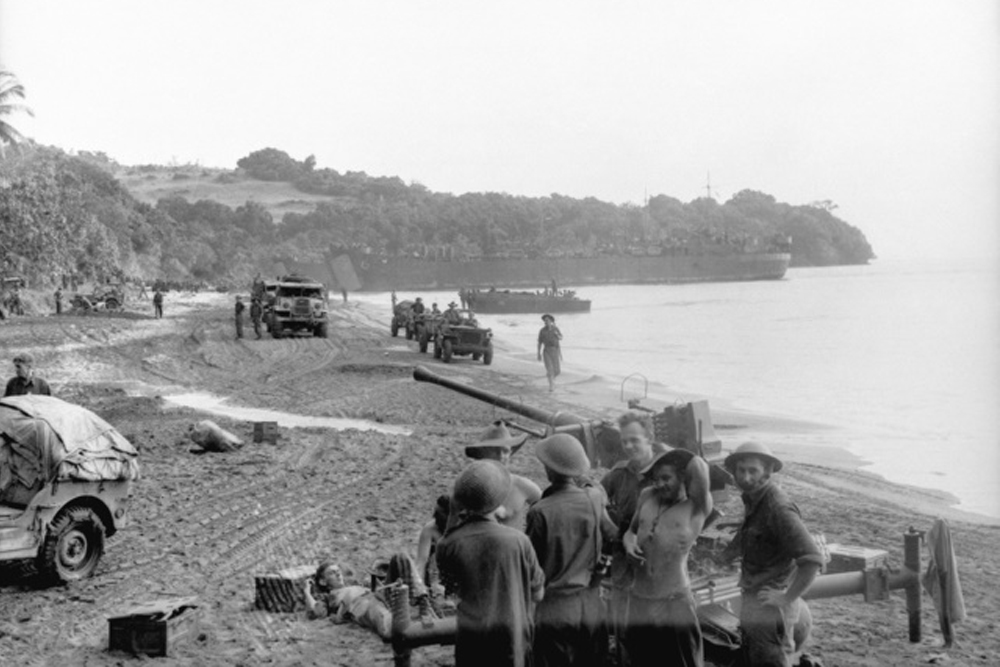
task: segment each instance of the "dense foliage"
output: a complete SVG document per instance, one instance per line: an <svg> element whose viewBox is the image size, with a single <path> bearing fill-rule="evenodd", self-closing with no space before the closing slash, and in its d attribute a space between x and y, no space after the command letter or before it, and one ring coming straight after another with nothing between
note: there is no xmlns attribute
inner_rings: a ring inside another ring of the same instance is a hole
<svg viewBox="0 0 1000 667"><path fill-rule="evenodd" d="M758 250L792 237L794 265L862 264L874 256L862 232L834 216L829 201L801 207L780 203L767 194L745 189L723 204L703 197L686 204L666 195L652 196L647 206L615 205L592 198L576 199L556 194L535 198L489 193L446 194L395 178L316 168L313 157L299 163L277 149L262 149L240 160L240 170L219 174L214 182L245 184L246 179L290 181L298 190L327 197L307 213L287 213L277 222L265 206L252 200L234 208L208 199L191 202L178 194L159 199L154 206L140 202L112 175L116 165L100 152L69 155L58 149L33 146L0 162L0 263L4 272L17 272L42 285L54 282L60 275L75 274L84 279L135 277L239 284L275 259L320 260L336 246L389 256L402 254L439 259L487 256L549 256L628 252L650 247L701 251L728 246L727 252ZM166 167L147 166L132 168L141 172L168 171Z"/></svg>

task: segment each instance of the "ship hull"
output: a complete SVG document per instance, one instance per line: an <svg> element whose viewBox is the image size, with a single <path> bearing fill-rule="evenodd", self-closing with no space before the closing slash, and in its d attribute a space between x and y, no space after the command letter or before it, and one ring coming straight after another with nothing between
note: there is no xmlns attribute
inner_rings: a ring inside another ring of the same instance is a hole
<svg viewBox="0 0 1000 667"><path fill-rule="evenodd" d="M706 282L780 280L785 276L791 257L790 253L734 253L645 256L603 256L588 258L496 259L446 261L430 261L413 258L383 258L367 255L342 253L323 262L302 262L287 260L275 264L272 271L301 273L322 281L331 288L367 291L514 288L536 289L540 285L551 285L554 281L560 288L593 285L622 284L676 284Z"/></svg>
<svg viewBox="0 0 1000 667"><path fill-rule="evenodd" d="M394 289L503 288L525 287L530 288L555 282L561 287L612 284L655 284L767 280L778 280L784 277L790 261L789 253L744 253L740 254L719 254L539 259L484 259L472 261L427 261L415 259L361 257L353 262L362 289L368 291L386 291Z"/></svg>

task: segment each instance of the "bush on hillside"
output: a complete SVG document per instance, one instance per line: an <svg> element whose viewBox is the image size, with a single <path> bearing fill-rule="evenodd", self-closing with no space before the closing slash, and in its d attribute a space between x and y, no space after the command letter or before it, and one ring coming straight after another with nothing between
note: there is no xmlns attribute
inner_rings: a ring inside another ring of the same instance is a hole
<svg viewBox="0 0 1000 667"><path fill-rule="evenodd" d="M237 162L237 166L245 170L249 176L258 180L292 182L312 169L309 164L315 165L315 157L302 163L296 161L283 151L272 148L265 148L251 153Z"/></svg>

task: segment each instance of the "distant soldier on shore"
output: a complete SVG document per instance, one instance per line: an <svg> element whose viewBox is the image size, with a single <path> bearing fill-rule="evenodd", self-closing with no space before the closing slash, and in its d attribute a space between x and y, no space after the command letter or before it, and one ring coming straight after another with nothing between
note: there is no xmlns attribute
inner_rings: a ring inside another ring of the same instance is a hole
<svg viewBox="0 0 1000 667"><path fill-rule="evenodd" d="M154 315L155 318L158 319L162 318L163 314L163 303L164 297L160 289L156 289L153 297Z"/></svg>
<svg viewBox="0 0 1000 667"><path fill-rule="evenodd" d="M252 299L250 310L250 315L255 335L257 339L262 339L261 330L262 308L260 299L256 297Z"/></svg>
<svg viewBox="0 0 1000 667"><path fill-rule="evenodd" d="M241 295L237 295L235 303L235 316L236 338L241 340L243 337L243 314L245 310L245 305L243 302Z"/></svg>
<svg viewBox="0 0 1000 667"><path fill-rule="evenodd" d="M62 310L62 288L58 286L54 294L55 304L55 311L57 315L61 314Z"/></svg>
<svg viewBox="0 0 1000 667"><path fill-rule="evenodd" d="M560 342L562 338L561 332L555 324L555 318L550 314L544 314L542 318L544 325L538 336L538 360L544 363L550 392L554 391L554 381L561 371L561 351Z"/></svg>

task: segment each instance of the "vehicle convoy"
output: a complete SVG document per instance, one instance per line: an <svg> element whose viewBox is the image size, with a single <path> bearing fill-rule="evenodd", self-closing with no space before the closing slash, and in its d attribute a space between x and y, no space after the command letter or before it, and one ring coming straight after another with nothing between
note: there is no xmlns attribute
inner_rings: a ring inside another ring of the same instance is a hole
<svg viewBox="0 0 1000 667"><path fill-rule="evenodd" d="M434 357L440 359L446 363L450 363L453 357L471 355L473 360L478 361L481 357L485 365L491 365L493 357L492 329L480 327L471 311L465 310L457 310L458 315L457 322L450 321L447 316L442 316L442 320L434 333Z"/></svg>
<svg viewBox="0 0 1000 667"><path fill-rule="evenodd" d="M48 582L69 582L89 577L94 573L103 554L106 539L127 524L132 497L132 481L139 478L138 453L134 446L109 424L87 409L50 396L24 395L0 398L0 561L32 561L38 574Z"/></svg>
<svg viewBox="0 0 1000 667"><path fill-rule="evenodd" d="M278 339L286 335L299 335L303 334L323 338L328 337L328 314L326 292L323 284L303 276L291 275L280 277L274 288L274 297L266 320L268 328L273 338Z"/></svg>

